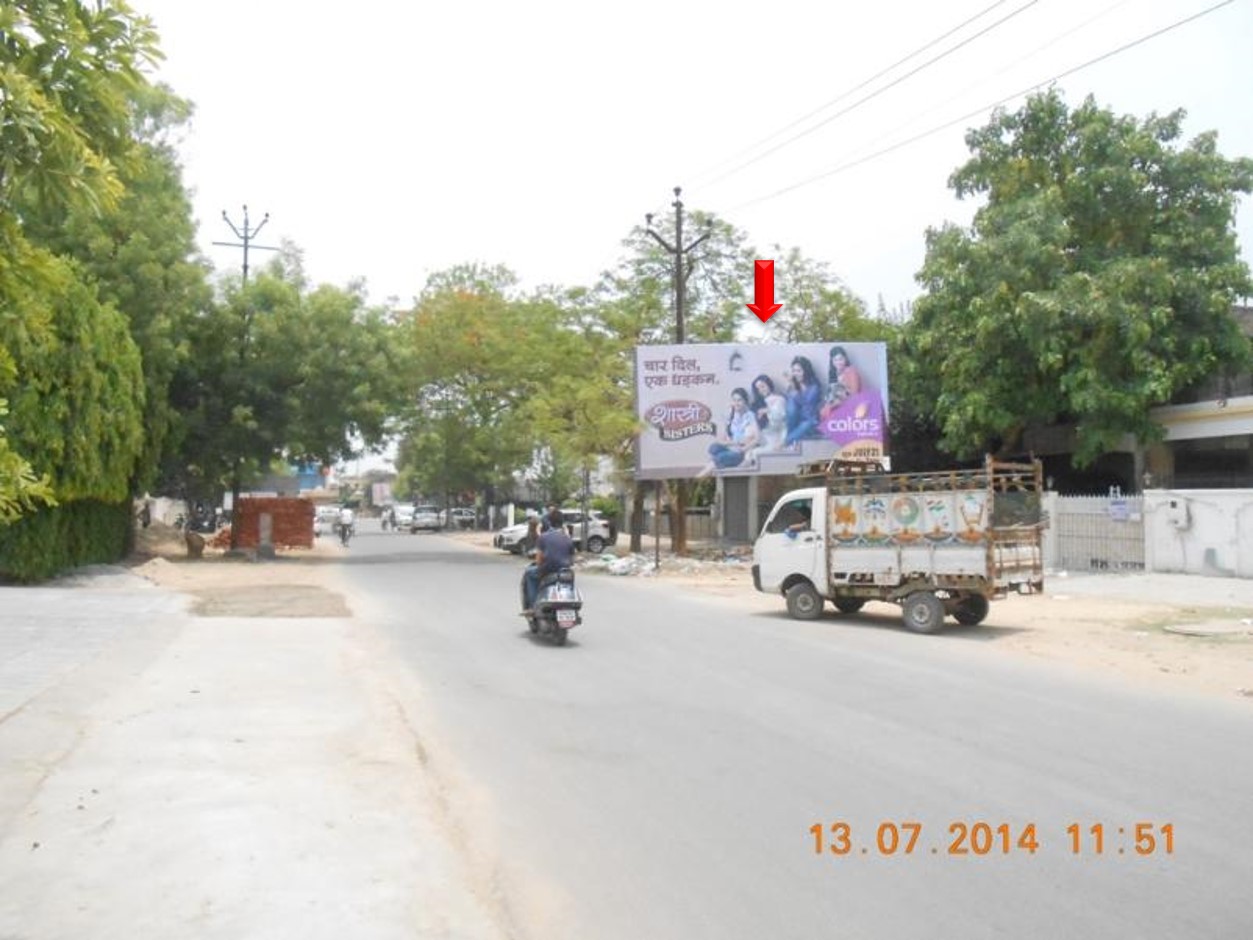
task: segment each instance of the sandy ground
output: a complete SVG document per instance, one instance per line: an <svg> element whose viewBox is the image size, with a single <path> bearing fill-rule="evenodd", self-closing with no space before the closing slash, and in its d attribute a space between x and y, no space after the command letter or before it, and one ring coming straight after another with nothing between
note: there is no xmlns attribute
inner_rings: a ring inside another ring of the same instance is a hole
<svg viewBox="0 0 1253 940"><path fill-rule="evenodd" d="M1231 579L1193 579L1180 576L1111 576L1081 578L1047 577L1044 596L1013 596L993 603L989 618L979 627L965 628L950 624L944 635L977 640L1007 654L1045 659L1072 667L1193 693L1253 701L1253 584ZM338 583L334 561L345 551L329 538L318 539L313 549L281 551L277 560L261 563L207 550L204 559L189 560L178 532L155 525L142 533L132 570L157 584L194 595L194 610L202 616L351 616ZM713 600L747 610L783 611L782 599L753 591L747 559L708 558L668 559L663 552L660 572L643 563L640 575L699 590ZM903 630L895 605L872 603L854 617L858 623L882 629ZM489 533L467 532L442 536L492 552ZM621 539L617 551L626 554Z"/></svg>

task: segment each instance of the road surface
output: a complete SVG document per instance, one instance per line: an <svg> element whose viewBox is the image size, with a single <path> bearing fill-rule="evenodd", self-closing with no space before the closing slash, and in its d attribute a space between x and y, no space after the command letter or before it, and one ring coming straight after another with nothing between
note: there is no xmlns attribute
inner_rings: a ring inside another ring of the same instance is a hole
<svg viewBox="0 0 1253 940"><path fill-rule="evenodd" d="M745 612L649 579L582 578L586 620L563 649L533 639L515 613L521 561L434 535L381 534L365 529L345 553L343 571L360 617L383 633L395 664L413 681L402 705L443 795L446 822L504 933L517 938L875 938L1235 938L1253 935L1253 846L1253 707L1158 693L1004 655L970 631L925 637L907 633L887 607L801 624L779 612Z"/></svg>

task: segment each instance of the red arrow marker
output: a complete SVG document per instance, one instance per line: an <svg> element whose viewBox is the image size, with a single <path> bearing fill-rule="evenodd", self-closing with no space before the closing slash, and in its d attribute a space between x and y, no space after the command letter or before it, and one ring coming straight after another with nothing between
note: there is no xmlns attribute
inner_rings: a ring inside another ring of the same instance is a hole
<svg viewBox="0 0 1253 940"><path fill-rule="evenodd" d="M781 308L782 304L774 304L774 260L756 260L754 268L755 294L755 303L745 305L764 323Z"/></svg>

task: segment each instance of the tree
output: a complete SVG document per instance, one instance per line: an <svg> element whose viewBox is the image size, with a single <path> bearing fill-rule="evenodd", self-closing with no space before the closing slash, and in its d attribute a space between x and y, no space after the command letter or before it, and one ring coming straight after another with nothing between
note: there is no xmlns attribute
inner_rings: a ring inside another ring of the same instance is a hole
<svg viewBox="0 0 1253 940"><path fill-rule="evenodd" d="M513 473L529 465L536 440L521 408L550 375L545 359L557 318L557 309L548 302L530 302L513 294L516 277L505 268L462 265L431 276L415 308L400 324L408 359L406 429L396 464L401 486L431 494L467 490L490 490L511 485Z"/></svg>
<svg viewBox="0 0 1253 940"><path fill-rule="evenodd" d="M48 476L37 477L27 461L11 450L4 436L4 427L0 424L0 526L9 524L41 505L55 504ZM0 419L8 413L7 402L0 398Z"/></svg>
<svg viewBox="0 0 1253 940"><path fill-rule="evenodd" d="M43 502L80 499L116 501L126 497L117 477L134 473L140 426L135 411L144 402L142 387L133 387L139 357L115 308L85 284L81 269L30 243L23 225L39 212L62 213L84 208L99 210L114 205L123 190L116 171L133 155L131 103L146 83L141 70L159 55L149 21L132 15L124 3L88 5L74 0L16 0L0 7L0 310L0 397L8 390L12 415L0 436L0 499L7 521Z"/></svg>
<svg viewBox="0 0 1253 940"><path fill-rule="evenodd" d="M1212 132L1180 145L1183 111L1140 121L1099 108L1090 97L1072 112L1056 90L1032 97L1017 113L997 112L989 124L966 135L973 157L949 179L957 196L985 198L969 231L950 224L927 233L927 254L919 279L926 289L908 327L907 381L922 412L936 420L944 449L963 457L988 449L1013 452L1026 426L1072 420L1077 426L1076 464L1086 464L1130 434L1143 441L1161 438L1148 410L1217 370L1239 368L1249 360L1249 346L1229 313L1236 296L1250 292L1249 270L1238 258L1233 222L1237 196L1253 187L1253 161L1220 157Z"/></svg>
<svg viewBox="0 0 1253 940"><path fill-rule="evenodd" d="M137 92L132 107L136 144L132 157L118 169L117 178L125 187L120 197L108 207L72 206L68 212L31 206L23 211L26 237L62 256L75 258L82 276L94 283L101 300L114 306L128 321L130 333L141 351L145 381L144 446L133 487L137 493L152 487L160 464L176 441L179 417L169 404L170 383L181 360L191 353L187 346L188 324L211 303L206 264L197 257L192 209L173 147L165 139L188 118L190 107L163 87L148 87Z"/></svg>
<svg viewBox="0 0 1253 940"><path fill-rule="evenodd" d="M135 16L121 0L91 4L76 0L13 0L0 8L0 179L0 210L9 211L18 194L56 208L83 203L100 208L118 199L122 188L116 176L116 164L127 159L132 148L131 102L136 92L148 84L142 70L160 57L156 35L148 18Z"/></svg>
<svg viewBox="0 0 1253 940"><path fill-rule="evenodd" d="M9 246L10 253L0 264L0 295L5 301L6 315L0 318L0 346L16 367L0 371L0 397L8 400L7 430L13 450L26 459L37 475L46 476L59 503L87 500L116 503L127 499L131 477L143 444L142 414L144 394L139 350L129 335L126 321L113 307L103 304L72 263L16 238Z"/></svg>
<svg viewBox="0 0 1253 940"><path fill-rule="evenodd" d="M888 329L884 323L868 316L864 302L849 291L832 272L827 264L804 257L797 247L786 251L776 244L771 253L775 260L775 280L777 299L784 306L765 323L766 338L771 342L788 343L843 341L877 341L885 338Z"/></svg>
<svg viewBox="0 0 1253 940"><path fill-rule="evenodd" d="M386 433L386 417L400 408L391 326L382 311L365 309L361 292L322 285L307 295L285 278L294 271L289 257L270 266L251 284L229 286L225 297L191 323L190 344L197 354L182 363L172 384L172 403L183 414L185 429L175 461L167 469L167 479L179 490L214 496L229 484L236 496L239 484L270 468L273 461L331 463L356 454L359 448L381 445Z"/></svg>

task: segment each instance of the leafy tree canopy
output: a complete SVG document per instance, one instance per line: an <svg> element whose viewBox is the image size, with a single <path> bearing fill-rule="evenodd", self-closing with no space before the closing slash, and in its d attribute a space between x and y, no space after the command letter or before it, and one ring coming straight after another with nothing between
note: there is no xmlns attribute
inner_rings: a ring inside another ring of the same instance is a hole
<svg viewBox="0 0 1253 940"><path fill-rule="evenodd" d="M972 158L949 179L957 196L983 199L969 230L950 224L927 232L927 256L918 278L927 291L914 307L898 375L924 417L934 418L946 450L965 457L986 449L1013 450L1026 426L1071 420L1077 427L1076 463L1087 464L1130 434L1144 441L1161 436L1148 410L1217 370L1243 367L1250 349L1229 313L1236 296L1250 292L1249 269L1239 260L1233 222L1237 198L1253 186L1253 160L1222 158L1212 132L1181 144L1182 111L1139 120L1101 108L1090 98L1072 111L1057 90L1033 97L1016 113L997 112L989 124L966 135Z"/></svg>
<svg viewBox="0 0 1253 940"><path fill-rule="evenodd" d="M185 432L177 458L166 465L167 482L180 490L213 495L229 482L268 470L274 461L330 463L356 454L359 447L380 445L386 433L386 418L401 408L393 336L395 330L382 311L365 308L361 292L324 285L307 294L285 278L289 268L280 259L249 284L229 288L224 298L191 323L189 337L193 354L181 363L172 384L172 405L184 415Z"/></svg>
<svg viewBox="0 0 1253 940"><path fill-rule="evenodd" d="M53 207L85 202L99 208L121 195L115 165L128 157L132 145L131 100L147 84L142 69L160 57L156 35L148 18L136 16L124 2L88 3L77 0L13 0L0 6L0 177L0 210L8 211L19 192Z"/></svg>

